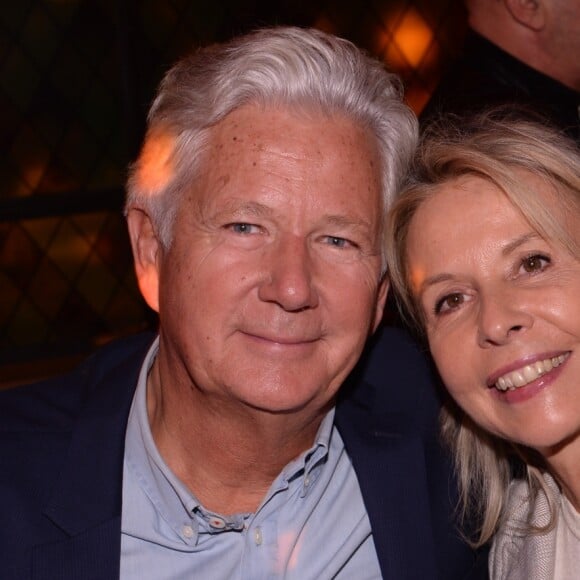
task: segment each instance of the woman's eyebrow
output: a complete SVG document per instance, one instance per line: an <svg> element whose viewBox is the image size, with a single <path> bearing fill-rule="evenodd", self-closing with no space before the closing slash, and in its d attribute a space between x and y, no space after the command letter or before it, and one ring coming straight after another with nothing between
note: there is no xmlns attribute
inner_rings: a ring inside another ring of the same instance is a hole
<svg viewBox="0 0 580 580"><path fill-rule="evenodd" d="M502 250L502 255L507 256L519 247L524 244L531 240L536 239L541 239L538 233L534 231L530 232L522 235L506 244Z"/></svg>
<svg viewBox="0 0 580 580"><path fill-rule="evenodd" d="M411 273L412 284L414 288L417 295L421 295L425 291L427 287L432 286L439 283L454 280L454 275L447 273L441 273L427 277L427 278L422 277L422 272L416 271Z"/></svg>

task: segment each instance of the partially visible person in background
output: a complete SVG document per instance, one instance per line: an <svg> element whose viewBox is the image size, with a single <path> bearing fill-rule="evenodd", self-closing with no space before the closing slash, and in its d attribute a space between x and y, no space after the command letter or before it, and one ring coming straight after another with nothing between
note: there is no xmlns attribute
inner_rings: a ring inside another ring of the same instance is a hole
<svg viewBox="0 0 580 580"><path fill-rule="evenodd" d="M426 338L438 369L451 397L442 414L443 436L453 451L462 488L462 512L480 517L481 527L474 544L484 544L494 537L489 569L492 580L545 580L578 578L580 538L580 152L573 140L536 122L495 111L455 125L450 120L426 131L411 183L394 206L388 224L390 278L404 312Z"/></svg>
<svg viewBox="0 0 580 580"><path fill-rule="evenodd" d="M580 143L580 0L465 0L469 29L462 53L446 72L420 117L423 125L438 114L449 112L461 114L479 111L484 107L510 103L528 106L543 114L558 127L562 128Z"/></svg>

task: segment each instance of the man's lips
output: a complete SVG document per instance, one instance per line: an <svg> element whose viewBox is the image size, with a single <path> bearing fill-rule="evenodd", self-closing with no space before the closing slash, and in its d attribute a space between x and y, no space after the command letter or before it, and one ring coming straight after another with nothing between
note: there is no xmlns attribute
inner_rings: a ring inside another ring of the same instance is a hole
<svg viewBox="0 0 580 580"><path fill-rule="evenodd" d="M564 352L544 354L532 357L525 361L514 363L508 367L494 373L487 381L488 387L497 389L504 392L510 390L514 390L525 386L535 381L549 372L565 363L571 352Z"/></svg>
<svg viewBox="0 0 580 580"><path fill-rule="evenodd" d="M275 335L256 332L244 331L240 331L245 335L258 341L263 341L267 343L278 344L286 346L291 346L309 344L319 340L318 336L313 337L311 336L291 336Z"/></svg>

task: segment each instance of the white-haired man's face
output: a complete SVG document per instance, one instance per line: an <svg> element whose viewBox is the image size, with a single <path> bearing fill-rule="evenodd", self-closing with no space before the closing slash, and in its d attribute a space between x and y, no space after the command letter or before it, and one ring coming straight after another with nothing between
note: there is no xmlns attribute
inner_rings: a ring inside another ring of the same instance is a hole
<svg viewBox="0 0 580 580"><path fill-rule="evenodd" d="M380 163L374 142L364 130L341 116L300 116L287 110L244 106L232 113L213 129L203 168L191 191L185 194L175 222L172 247L166 252L158 247L156 260L147 268L137 268L145 296L160 315L161 353L171 371L171 380L190 385L199 392L221 401L277 413L320 411L325 407L358 359L365 341L381 319L387 286L381 279L381 224Z"/></svg>

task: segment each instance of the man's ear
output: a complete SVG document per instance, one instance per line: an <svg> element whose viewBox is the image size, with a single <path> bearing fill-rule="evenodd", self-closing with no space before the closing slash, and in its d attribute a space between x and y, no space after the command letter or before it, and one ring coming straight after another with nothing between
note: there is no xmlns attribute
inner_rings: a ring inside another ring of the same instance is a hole
<svg viewBox="0 0 580 580"><path fill-rule="evenodd" d="M154 311L159 312L159 272L161 256L161 247L149 215L143 210L136 208L129 208L127 215L127 222L134 260L135 271L140 290L146 302Z"/></svg>
<svg viewBox="0 0 580 580"><path fill-rule="evenodd" d="M374 333L378 327L384 315L386 300L390 284L389 280L388 275L385 274L380 282L379 287L377 293L377 299L375 315L372 331Z"/></svg>
<svg viewBox="0 0 580 580"><path fill-rule="evenodd" d="M544 27L546 18L543 0L504 0L505 5L512 18L522 25L532 30L536 31L540 30Z"/></svg>

